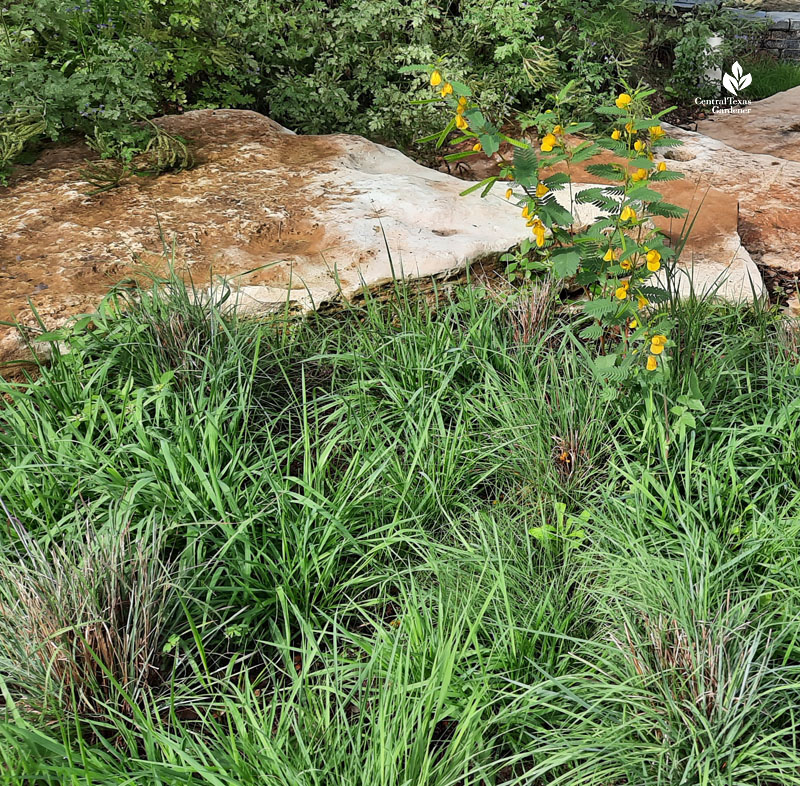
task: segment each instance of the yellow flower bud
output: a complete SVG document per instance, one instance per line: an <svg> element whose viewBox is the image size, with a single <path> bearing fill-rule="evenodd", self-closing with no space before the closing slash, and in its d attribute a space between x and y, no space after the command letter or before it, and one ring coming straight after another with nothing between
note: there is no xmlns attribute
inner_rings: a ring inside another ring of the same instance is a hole
<svg viewBox="0 0 800 786"><path fill-rule="evenodd" d="M549 191L548 187L542 183L538 183L536 190L536 197L540 198L545 196Z"/></svg>
<svg viewBox="0 0 800 786"><path fill-rule="evenodd" d="M479 152L482 150L482 146L480 142L477 142L471 149L475 152Z"/></svg>
<svg viewBox="0 0 800 786"><path fill-rule="evenodd" d="M529 205L528 207L527 203L523 209L521 214L523 218L527 219L531 218L530 212L529 209Z"/></svg>
<svg viewBox="0 0 800 786"><path fill-rule="evenodd" d="M629 122L625 124L624 128L629 134L633 133L634 129L633 123L629 121Z"/></svg>
<svg viewBox="0 0 800 786"><path fill-rule="evenodd" d="M614 260L615 256L614 250L610 247L609 248L602 259L606 262L611 262Z"/></svg>
<svg viewBox="0 0 800 786"><path fill-rule="evenodd" d="M510 200L512 198L513 194L513 190L510 188L506 190L505 196L506 200Z"/></svg>
<svg viewBox="0 0 800 786"><path fill-rule="evenodd" d="M615 102L616 106L621 109L625 109L631 103L632 99L630 95L626 93L621 93L618 97Z"/></svg>
<svg viewBox="0 0 800 786"><path fill-rule="evenodd" d="M559 124L554 127L552 133L555 134L559 135L564 133L562 126Z"/></svg>
<svg viewBox="0 0 800 786"><path fill-rule="evenodd" d="M438 70L434 70L430 78L430 82L431 86L436 87L442 82L442 75Z"/></svg>
<svg viewBox="0 0 800 786"><path fill-rule="evenodd" d="M640 294L637 299L637 304L639 309L642 309L649 305L648 299L644 296Z"/></svg>
<svg viewBox="0 0 800 786"><path fill-rule="evenodd" d="M535 237L537 247L541 248L544 244L545 240L546 229L540 218L535 218L528 224L532 226L532 230Z"/></svg>

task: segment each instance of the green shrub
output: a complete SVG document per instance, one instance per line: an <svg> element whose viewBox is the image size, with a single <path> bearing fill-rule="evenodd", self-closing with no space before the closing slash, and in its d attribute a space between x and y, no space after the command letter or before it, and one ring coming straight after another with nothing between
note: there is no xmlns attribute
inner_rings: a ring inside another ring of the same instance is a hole
<svg viewBox="0 0 800 786"><path fill-rule="evenodd" d="M720 90L719 84L707 78L706 73L749 54L757 48L757 43L765 28L764 23L713 3L697 7L690 12L676 10L671 2L650 5L645 15L645 24L648 50L651 54L650 61L643 71L652 83L660 85L669 100L679 102L692 101L697 97L718 97ZM718 48L711 50L707 41L713 36L719 36L722 40Z"/></svg>
<svg viewBox="0 0 800 786"><path fill-rule="evenodd" d="M16 0L0 11L0 133L9 114L22 107L43 115L45 136L55 139L70 131L92 136L97 128L118 138L123 146L134 144L138 131L131 125L141 118L195 108L222 107L256 109L303 133L350 132L405 146L426 122L433 128L434 116L421 114L407 101L411 82L399 72L404 65L443 61L449 73L479 89L492 117L502 117L511 108L528 109L572 78L577 86L571 96L573 114L583 119L592 114L599 100L613 96L621 82L645 73L672 90L693 87L709 63L703 47L710 32L741 32L741 19L719 10L677 18L663 15L644 25L642 0L622 0L612 6L602 0L589 0L578 6L566 0L465 0L457 5L449 0L236 0L223 4L190 0ZM750 41L731 35L738 54ZM734 52L728 43L716 60ZM418 85L415 98L424 98L424 89Z"/></svg>
<svg viewBox="0 0 800 786"><path fill-rule="evenodd" d="M0 13L0 113L22 104L40 109L46 117L45 134L54 139L68 130L91 134L97 126L125 135L125 121L183 109L224 106L255 108L296 129L311 133L341 130L401 143L410 141L421 120L407 100L408 78L398 76L399 67L447 56L449 72L485 85L484 98L500 111L512 104L527 104L573 75L582 86L581 105L588 110L598 92L610 92L634 63L643 41L635 33L633 13L641 0L626 0L610 11L601 0L592 0L579 10L564 0L552 3L499 0L483 3L471 0L455 5L447 0L338 1L237 0L228 4L205 3L200 0L34 0L12 3Z"/></svg>

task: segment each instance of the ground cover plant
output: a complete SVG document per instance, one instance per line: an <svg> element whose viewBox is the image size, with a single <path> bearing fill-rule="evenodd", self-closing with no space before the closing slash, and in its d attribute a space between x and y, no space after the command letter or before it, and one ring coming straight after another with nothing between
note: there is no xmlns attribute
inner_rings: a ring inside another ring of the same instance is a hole
<svg viewBox="0 0 800 786"><path fill-rule="evenodd" d="M38 369L35 381L2 383L0 418L0 782L10 784L444 784L800 784L798 741L800 572L800 362L796 332L770 310L671 300L662 305L676 325L669 373L647 388L604 397L580 323L557 307L550 288L495 292L480 284L425 299L399 287L388 299L302 320L241 321L177 286L125 297L60 336L71 350Z"/></svg>

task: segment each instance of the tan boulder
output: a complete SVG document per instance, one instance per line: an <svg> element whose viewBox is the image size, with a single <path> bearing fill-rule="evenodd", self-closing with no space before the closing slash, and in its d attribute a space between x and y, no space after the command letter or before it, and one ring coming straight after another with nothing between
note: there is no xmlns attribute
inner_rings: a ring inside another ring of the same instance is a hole
<svg viewBox="0 0 800 786"><path fill-rule="evenodd" d="M697 132L718 140L736 149L747 153L766 154L787 160L800 162L800 86L752 103L747 107L750 111L745 113L715 113L697 123Z"/></svg>
<svg viewBox="0 0 800 786"><path fill-rule="evenodd" d="M689 181L699 184L709 183L718 192L724 194L731 205L738 205L738 230L743 244L756 261L765 266L796 273L800 272L800 162L776 157L771 155L742 151L711 137L677 128L671 128L669 133L684 142L683 151L692 155L690 159L671 163L672 168L684 172Z"/></svg>
<svg viewBox="0 0 800 786"><path fill-rule="evenodd" d="M49 330L76 314L92 311L111 286L127 278L140 278L143 263L164 271L169 250L174 248L176 268L204 287L216 275L231 278L240 291L239 303L248 312L262 312L289 305L298 310L318 307L403 276L417 278L449 276L471 261L504 253L528 233L516 207L504 199L499 189L484 199L476 192L462 198L465 181L418 165L399 152L351 135L297 136L262 115L250 111L204 110L160 119L165 129L192 140L198 164L190 171L136 179L106 193L89 196L80 174L88 150L80 145L48 149L36 164L19 168L10 187L0 192L0 320L34 324L33 308ZM699 221L696 234L709 248L693 247L687 267L694 265L695 283L727 277L721 294L735 299L752 297L753 267L735 232L735 208L707 196L703 209L712 219L707 226ZM0 361L26 354L15 331L0 326ZM682 184L679 205L696 198L698 188ZM579 208L578 224L592 220L591 206ZM574 179L593 181L590 175Z"/></svg>
<svg viewBox="0 0 800 786"><path fill-rule="evenodd" d="M175 247L177 269L191 274L196 284L208 284L210 274L233 277L242 290L242 306L251 311L282 307L288 300L296 308L318 307L335 298L390 281L394 275L412 277L441 276L462 268L466 262L506 251L529 233L517 210L500 196L460 195L465 182L417 164L399 152L354 136L297 136L262 115L250 111L205 110L157 121L170 131L192 140L198 163L191 171L134 180L116 189L89 197L79 174L87 150L81 146L50 150L33 166L20 168L10 188L0 192L0 320L34 321L29 299L49 329L61 324L72 314L91 311L111 286L125 277L136 277L142 262L164 270L164 247ZM0 327L0 359L21 350L16 335Z"/></svg>

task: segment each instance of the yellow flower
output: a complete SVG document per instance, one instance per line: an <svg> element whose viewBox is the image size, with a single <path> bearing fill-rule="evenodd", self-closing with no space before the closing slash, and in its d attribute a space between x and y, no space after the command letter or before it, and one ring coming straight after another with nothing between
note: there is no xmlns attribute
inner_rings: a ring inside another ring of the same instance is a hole
<svg viewBox="0 0 800 786"><path fill-rule="evenodd" d="M453 86L449 82L445 82L439 94L444 97L453 93Z"/></svg>
<svg viewBox="0 0 800 786"><path fill-rule="evenodd" d="M513 190L510 188L506 190L505 196L506 200L510 200L512 198L513 194Z"/></svg>
<svg viewBox="0 0 800 786"><path fill-rule="evenodd" d="M545 196L549 191L548 187L542 183L538 183L536 190L536 197L540 198Z"/></svg>
<svg viewBox="0 0 800 786"><path fill-rule="evenodd" d="M662 161L663 162L659 162L657 166L657 170L658 172L662 172L666 171L667 167L666 163Z"/></svg>
<svg viewBox="0 0 800 786"><path fill-rule="evenodd" d="M479 152L482 150L482 146L480 142L477 142L471 149L475 152Z"/></svg>
<svg viewBox="0 0 800 786"><path fill-rule="evenodd" d="M465 96L461 96L458 100L458 106L465 107L467 106L468 101L466 97Z"/></svg>
<svg viewBox="0 0 800 786"><path fill-rule="evenodd" d="M627 259L620 262L620 266L621 266L623 270L630 270L632 265L630 259Z"/></svg>
<svg viewBox="0 0 800 786"><path fill-rule="evenodd" d="M432 87L437 87L442 81L442 75L438 70L434 70L430 78L430 83Z"/></svg>
<svg viewBox="0 0 800 786"><path fill-rule="evenodd" d="M625 124L624 128L628 133L629 134L633 133L634 129L633 123L629 121L629 122Z"/></svg>
<svg viewBox="0 0 800 786"><path fill-rule="evenodd" d="M465 106L460 104L459 104L456 109L456 114L459 115L463 115L465 111Z"/></svg>
<svg viewBox="0 0 800 786"><path fill-rule="evenodd" d="M637 300L637 304L639 309L645 308L649 303L648 299L644 295L639 294Z"/></svg>
<svg viewBox="0 0 800 786"><path fill-rule="evenodd" d="M460 130L466 130L468 127L468 123L466 119L461 115L457 115L455 121L456 127Z"/></svg>
<svg viewBox="0 0 800 786"><path fill-rule="evenodd" d="M621 109L624 109L631 103L632 99L630 95L626 93L621 93L618 97L615 102L616 106Z"/></svg>
<svg viewBox="0 0 800 786"><path fill-rule="evenodd" d="M647 178L647 172L644 168L639 168L632 176L632 180L636 182L644 180Z"/></svg>
<svg viewBox="0 0 800 786"><path fill-rule="evenodd" d="M658 360L656 356L651 354L648 358L646 366L647 370L650 371L656 370L658 364Z"/></svg>
<svg viewBox="0 0 800 786"><path fill-rule="evenodd" d="M611 134L611 138L616 141L620 140L621 136L621 133L619 129L615 129Z"/></svg>
<svg viewBox="0 0 800 786"><path fill-rule="evenodd" d="M541 248L544 244L545 240L545 228L543 223L539 219L535 219L533 223L533 233L536 239L536 243L537 247Z"/></svg>
<svg viewBox="0 0 800 786"><path fill-rule="evenodd" d="M541 146L541 150L544 152L548 152L552 151L554 147L558 143L556 137L552 134L548 134L542 139Z"/></svg>
<svg viewBox="0 0 800 786"><path fill-rule="evenodd" d="M649 127L650 135L652 139L656 140L664 136L666 132L662 129L660 125Z"/></svg>
<svg viewBox="0 0 800 786"><path fill-rule="evenodd" d="M651 343L650 350L651 354L656 355L660 355L664 351L665 345L667 342L667 337L660 334L655 334L651 339Z"/></svg>
<svg viewBox="0 0 800 786"><path fill-rule="evenodd" d="M621 281L619 287L615 291L615 295L618 299L623 300L628 297L628 292L630 284L629 281Z"/></svg>
<svg viewBox="0 0 800 786"><path fill-rule="evenodd" d="M646 143L645 142L641 140L637 140L634 144L634 149L638 152L640 152L645 149L646 145Z"/></svg>
<svg viewBox="0 0 800 786"><path fill-rule="evenodd" d="M559 124L560 125L556 125L553 129L553 134L559 135L564 133L562 126Z"/></svg>
<svg viewBox="0 0 800 786"><path fill-rule="evenodd" d="M636 214L634 209L629 206L625 206L622 211L620 218L623 221L636 221Z"/></svg>
<svg viewBox="0 0 800 786"><path fill-rule="evenodd" d="M646 255L647 265L648 270L652 272L656 272L660 269L661 255L657 250L653 249L648 251Z"/></svg>
<svg viewBox="0 0 800 786"><path fill-rule="evenodd" d="M615 259L616 253L613 248L609 247L603 258L604 262L611 262Z"/></svg>
<svg viewBox="0 0 800 786"><path fill-rule="evenodd" d="M527 203L523 209L521 214L523 218L527 219L531 218L530 212L529 209L529 205L528 207Z"/></svg>
<svg viewBox="0 0 800 786"><path fill-rule="evenodd" d="M629 328L632 329L636 329L638 326L638 321L635 319L631 319L629 323Z"/></svg>

